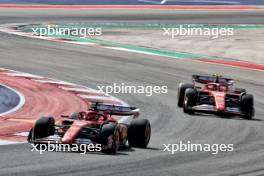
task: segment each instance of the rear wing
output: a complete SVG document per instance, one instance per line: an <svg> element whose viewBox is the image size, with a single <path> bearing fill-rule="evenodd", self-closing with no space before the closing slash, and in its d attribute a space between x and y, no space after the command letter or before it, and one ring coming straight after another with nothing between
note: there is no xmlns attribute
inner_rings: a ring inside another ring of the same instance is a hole
<svg viewBox="0 0 264 176"><path fill-rule="evenodd" d="M222 83L230 85L233 85L233 80L228 78L224 78L219 75L208 76L196 75L192 75L192 78L193 82L202 83L200 84L216 83Z"/></svg>
<svg viewBox="0 0 264 176"><path fill-rule="evenodd" d="M136 107L123 106L119 105L110 104L106 104L99 102L93 102L91 105L91 109L94 111L102 111L107 113L111 115L115 115L124 116L134 115L138 116L139 114L140 109Z"/></svg>

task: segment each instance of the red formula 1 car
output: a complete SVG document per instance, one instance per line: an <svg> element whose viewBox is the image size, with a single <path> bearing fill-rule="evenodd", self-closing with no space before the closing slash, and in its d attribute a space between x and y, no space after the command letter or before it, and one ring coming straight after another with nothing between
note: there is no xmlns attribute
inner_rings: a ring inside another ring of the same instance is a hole
<svg viewBox="0 0 264 176"><path fill-rule="evenodd" d="M233 87L233 80L228 78L224 78L219 75L208 76L194 75L192 76L193 84L186 84L180 83L178 90L178 106L182 108L185 113L192 114L195 112L208 113L214 114L225 115L239 116L246 119L251 119L254 115L254 104L253 95L247 93L245 89Z"/></svg>
<svg viewBox="0 0 264 176"><path fill-rule="evenodd" d="M45 144L49 143L62 144L100 144L102 147L102 152L111 153L116 153L119 148L126 147L133 147L146 148L149 142L151 134L151 127L149 121L146 119L142 119L138 118L139 114L139 109L135 107L118 106L100 103L92 103L91 110L71 114L68 116L62 116L62 120L55 123L54 117L42 117L38 119L28 135L28 142L36 144ZM118 118L122 120L117 121Z"/></svg>

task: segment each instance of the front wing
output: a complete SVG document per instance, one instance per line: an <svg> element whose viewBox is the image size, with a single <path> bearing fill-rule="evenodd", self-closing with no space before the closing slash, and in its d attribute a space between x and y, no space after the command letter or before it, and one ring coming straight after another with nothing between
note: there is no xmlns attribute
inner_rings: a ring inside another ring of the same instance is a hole
<svg viewBox="0 0 264 176"><path fill-rule="evenodd" d="M196 106L190 107L192 111L204 113L213 114L221 114L234 115L234 116L236 115L241 116L239 115L244 115L241 111L239 107L226 107L224 111L218 111L216 107L212 105L204 104L200 105L198 105Z"/></svg>
<svg viewBox="0 0 264 176"><path fill-rule="evenodd" d="M58 135L51 135L53 136L49 136L44 138L36 139L29 142L31 143L42 143L61 144L62 142L62 137L61 137ZM93 144L97 144L97 142L95 142L87 138L77 138L70 144L80 144L78 145L84 144L88 144L86 145Z"/></svg>

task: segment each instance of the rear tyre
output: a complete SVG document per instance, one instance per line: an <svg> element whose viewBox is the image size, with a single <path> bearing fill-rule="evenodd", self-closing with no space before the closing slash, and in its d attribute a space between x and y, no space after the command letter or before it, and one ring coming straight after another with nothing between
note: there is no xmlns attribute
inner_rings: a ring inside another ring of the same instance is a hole
<svg viewBox="0 0 264 176"><path fill-rule="evenodd" d="M194 112L191 108L193 107L191 106L195 106L198 98L198 93L196 89L191 88L187 88L185 92L184 100L183 109L184 113L191 114L195 113Z"/></svg>
<svg viewBox="0 0 264 176"><path fill-rule="evenodd" d="M31 135L31 139L34 140L47 137L54 134L55 130L55 121L53 117L40 117L36 122L34 126L30 132L29 135Z"/></svg>
<svg viewBox="0 0 264 176"><path fill-rule="evenodd" d="M118 125L113 123L110 123L102 125L100 132L100 142L102 145L102 152L107 153L111 153L113 154L117 152L119 148L120 138L119 134Z"/></svg>
<svg viewBox="0 0 264 176"><path fill-rule="evenodd" d="M187 88L194 88L194 85L192 84L188 84L180 83L178 89L178 107L183 107L184 101L185 92Z"/></svg>
<svg viewBox="0 0 264 176"><path fill-rule="evenodd" d="M241 96L241 99L240 104L241 110L244 115L240 116L243 118L248 119L252 119L254 115L255 112L254 107L254 99L253 95L249 94L245 94Z"/></svg>
<svg viewBox="0 0 264 176"><path fill-rule="evenodd" d="M247 93L246 89L242 88L235 88L234 91L234 93L246 94Z"/></svg>
<svg viewBox="0 0 264 176"><path fill-rule="evenodd" d="M147 148L148 144L150 140L151 132L151 126L148 120L146 119L133 119L128 129L128 141L130 146L133 147L143 148Z"/></svg>

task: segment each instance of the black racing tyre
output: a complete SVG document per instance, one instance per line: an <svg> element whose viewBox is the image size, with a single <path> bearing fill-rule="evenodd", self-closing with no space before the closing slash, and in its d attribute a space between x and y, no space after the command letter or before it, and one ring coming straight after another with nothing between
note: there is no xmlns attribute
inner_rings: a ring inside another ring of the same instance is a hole
<svg viewBox="0 0 264 176"><path fill-rule="evenodd" d="M178 107L183 107L185 92L187 88L194 88L194 85L192 84L184 83L180 83L178 89Z"/></svg>
<svg viewBox="0 0 264 176"><path fill-rule="evenodd" d="M129 124L128 133L128 141L130 146L133 147L143 148L147 148L148 144L150 140L151 132L151 127L150 122L146 119L133 119L130 125Z"/></svg>
<svg viewBox="0 0 264 176"><path fill-rule="evenodd" d="M254 109L254 99L253 95L249 94L245 94L241 96L240 102L240 106L241 110L244 115L240 116L243 118L248 119L252 119L254 115L255 110Z"/></svg>
<svg viewBox="0 0 264 176"><path fill-rule="evenodd" d="M32 132L33 128L31 128L27 137L27 141L30 143L32 140Z"/></svg>
<svg viewBox="0 0 264 176"><path fill-rule="evenodd" d="M183 109L184 113L192 114L194 113L192 109L191 108L191 107L196 105L198 97L198 93L196 89L192 88L187 88L185 92L184 100Z"/></svg>
<svg viewBox="0 0 264 176"><path fill-rule="evenodd" d="M118 125L114 123L106 123L108 124L103 124L100 130L100 140L99 138L101 145L102 143L102 152L107 153L116 153L118 151L120 142L120 138L119 134Z"/></svg>
<svg viewBox="0 0 264 176"><path fill-rule="evenodd" d="M35 124L30 133L31 133L32 137L31 139L35 140L36 139L47 137L54 134L55 130L55 121L53 117L42 117L38 119Z"/></svg>

